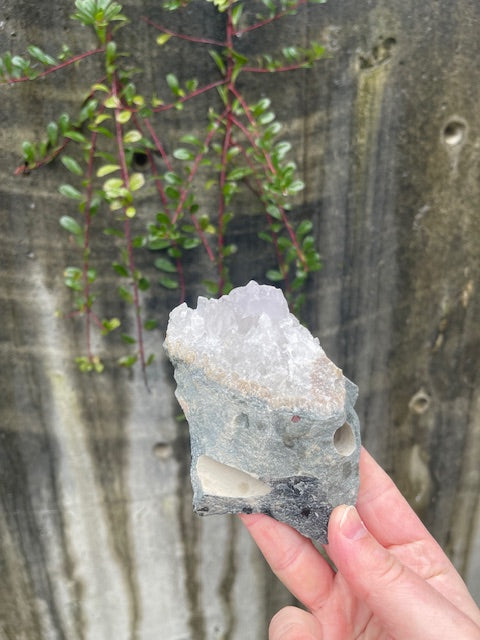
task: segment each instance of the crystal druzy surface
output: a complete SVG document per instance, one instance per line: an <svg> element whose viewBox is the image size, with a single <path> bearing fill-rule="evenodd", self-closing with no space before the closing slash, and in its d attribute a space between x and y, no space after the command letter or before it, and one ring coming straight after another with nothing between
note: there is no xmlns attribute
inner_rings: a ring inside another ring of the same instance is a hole
<svg viewBox="0 0 480 640"><path fill-rule="evenodd" d="M360 440L358 419L353 408L358 390L327 357L316 338L289 312L287 303L280 289L252 282L219 299L198 298L197 309L191 309L184 303L171 312L164 346L175 368L176 394L189 423L192 455L191 475L195 510L202 515L243 512L263 512L290 524L309 537L326 543L328 522L332 509L339 504L354 504L357 495Z"/></svg>

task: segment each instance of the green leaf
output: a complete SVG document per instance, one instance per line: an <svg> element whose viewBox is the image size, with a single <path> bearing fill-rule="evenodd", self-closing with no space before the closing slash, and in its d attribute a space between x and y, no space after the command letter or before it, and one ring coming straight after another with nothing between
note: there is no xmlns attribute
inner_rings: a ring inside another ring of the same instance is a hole
<svg viewBox="0 0 480 640"><path fill-rule="evenodd" d="M227 175L226 179L232 181L240 180L241 179L247 176L252 174L252 170L248 167L237 167L233 169L227 174Z"/></svg>
<svg viewBox="0 0 480 640"><path fill-rule="evenodd" d="M158 324L158 321L154 319L150 319L145 321L143 326L146 331L151 331L157 328Z"/></svg>
<svg viewBox="0 0 480 640"><path fill-rule="evenodd" d="M97 171L97 177L102 177L114 172L120 169L120 165L114 164L108 164L100 167Z"/></svg>
<svg viewBox="0 0 480 640"><path fill-rule="evenodd" d="M113 40L107 43L106 50L105 50L107 66L113 63L115 59L116 55L116 44Z"/></svg>
<svg viewBox="0 0 480 640"><path fill-rule="evenodd" d="M167 185L165 189L165 193L170 199L174 200L178 200L180 196L180 191L176 188L171 185Z"/></svg>
<svg viewBox="0 0 480 640"><path fill-rule="evenodd" d="M140 141L142 138L142 134L137 130L132 130L127 132L124 136L124 143L127 144L131 144Z"/></svg>
<svg viewBox="0 0 480 640"><path fill-rule="evenodd" d="M152 364L156 357L154 353L151 353L148 357L145 362L145 366L149 366Z"/></svg>
<svg viewBox="0 0 480 640"><path fill-rule="evenodd" d="M268 124L272 122L275 118L275 114L271 111L267 111L259 116L258 118L258 122L262 125Z"/></svg>
<svg viewBox="0 0 480 640"><path fill-rule="evenodd" d="M58 190L61 194L71 199L80 200L82 199L82 195L76 188L71 185L67 184L61 184Z"/></svg>
<svg viewBox="0 0 480 640"><path fill-rule="evenodd" d="M72 174L79 176L83 176L83 171L81 167L75 159L69 156L64 155L60 158L62 163Z"/></svg>
<svg viewBox="0 0 480 640"><path fill-rule="evenodd" d="M183 248L187 250L193 249L194 248L198 246L201 242L200 238L195 237L193 238L185 238L182 243Z"/></svg>
<svg viewBox="0 0 480 640"><path fill-rule="evenodd" d="M154 266L158 269L166 272L173 273L177 271L176 267L169 259L164 257L159 257L161 258L157 258L154 262Z"/></svg>
<svg viewBox="0 0 480 640"><path fill-rule="evenodd" d="M79 143L85 143L86 139L84 135L77 131L72 130L68 130L64 132L64 136L71 139L72 140Z"/></svg>
<svg viewBox="0 0 480 640"><path fill-rule="evenodd" d="M113 318L109 320L107 319L102 320L102 327L103 325L102 335L105 335L109 333L119 327L121 324L120 320L117 318Z"/></svg>
<svg viewBox="0 0 480 640"><path fill-rule="evenodd" d="M113 268L118 275L122 277L129 277L130 274L129 271L123 264L114 262L112 265Z"/></svg>
<svg viewBox="0 0 480 640"><path fill-rule="evenodd" d="M110 96L105 99L104 104L105 108L110 108L114 109L115 108L119 108L121 103L120 102L117 96L113 95Z"/></svg>
<svg viewBox="0 0 480 640"><path fill-rule="evenodd" d="M160 46L162 46L172 37L171 34L163 33L165 34L160 34L156 39L156 43Z"/></svg>
<svg viewBox="0 0 480 640"><path fill-rule="evenodd" d="M118 293L123 300L128 303L133 303L133 296L130 290L129 290L122 286L118 287Z"/></svg>
<svg viewBox="0 0 480 640"><path fill-rule="evenodd" d="M288 192L291 193L296 193L303 190L305 186L302 180L294 180L288 187Z"/></svg>
<svg viewBox="0 0 480 640"><path fill-rule="evenodd" d="M35 148L33 144L25 140L22 144L22 148L23 156L27 164L34 164L36 155Z"/></svg>
<svg viewBox="0 0 480 640"><path fill-rule="evenodd" d="M176 159L183 160L192 160L196 157L195 156L193 152L185 148L178 148L173 151L173 155Z"/></svg>
<svg viewBox="0 0 480 640"><path fill-rule="evenodd" d="M56 60L51 56L42 51L39 47L30 44L27 48L29 54L34 58L38 60L45 65L56 65Z"/></svg>
<svg viewBox="0 0 480 640"><path fill-rule="evenodd" d="M135 338L127 334L123 333L121 336L122 341L128 344L135 344L136 342Z"/></svg>
<svg viewBox="0 0 480 640"><path fill-rule="evenodd" d="M136 191L140 189L145 183L145 178L143 174L141 173L135 173L130 176L129 183L129 187L131 192Z"/></svg>
<svg viewBox="0 0 480 640"><path fill-rule="evenodd" d="M266 276L269 280L274 281L274 282L283 280L284 278L283 274L278 270L271 269L267 271Z"/></svg>
<svg viewBox="0 0 480 640"><path fill-rule="evenodd" d="M128 368L134 365L137 361L138 357L136 355L132 355L130 356L124 356L120 358L119 357L118 364L121 366Z"/></svg>
<svg viewBox="0 0 480 640"><path fill-rule="evenodd" d="M59 131L57 123L52 121L47 126L47 134L49 143L52 147L55 146L58 140L58 135Z"/></svg>
<svg viewBox="0 0 480 640"><path fill-rule="evenodd" d="M69 216L62 216L59 221L60 225L65 229L74 235L79 236L83 235L83 229L75 219Z"/></svg>
<svg viewBox="0 0 480 640"><path fill-rule="evenodd" d="M282 215L280 210L276 205L272 204L267 204L266 209L267 213L274 218L280 220L282 219Z"/></svg>
<svg viewBox="0 0 480 640"><path fill-rule="evenodd" d="M138 286L140 290L141 291L145 291L149 289L150 287L150 283L148 279L144 277L140 277L138 281Z"/></svg>
<svg viewBox="0 0 480 640"><path fill-rule="evenodd" d="M239 3L235 4L232 9L232 22L234 26L237 26L241 16L243 9L243 3Z"/></svg>
<svg viewBox="0 0 480 640"><path fill-rule="evenodd" d="M177 95L180 93L180 87L179 82L175 74L171 73L170 73L166 75L166 80L169 87L174 94Z"/></svg>
<svg viewBox="0 0 480 640"><path fill-rule="evenodd" d="M257 117L266 111L269 107L272 101L268 98L262 98L261 100L252 107L252 111L253 115Z"/></svg>
<svg viewBox="0 0 480 640"><path fill-rule="evenodd" d="M131 111L127 110L123 110L116 113L116 119L118 123L124 124L128 122L131 118L132 114Z"/></svg>
<svg viewBox="0 0 480 640"><path fill-rule="evenodd" d="M159 280L160 285L170 290L177 289L179 285L177 281L173 279L166 276L162 276Z"/></svg>
<svg viewBox="0 0 480 640"><path fill-rule="evenodd" d="M272 239L271 235L264 231L262 231L258 233L258 237L263 240L269 243L273 243L273 239Z"/></svg>
<svg viewBox="0 0 480 640"><path fill-rule="evenodd" d="M213 296L217 295L218 291L218 284L216 281L210 280L203 280L202 283L209 294Z"/></svg>
<svg viewBox="0 0 480 640"><path fill-rule="evenodd" d="M177 185L182 184L182 180L180 176L172 171L169 171L164 174L165 183L166 182L170 184L175 184Z"/></svg>
<svg viewBox="0 0 480 640"><path fill-rule="evenodd" d="M70 118L68 114L66 113L62 113L59 118L58 120L58 124L62 135L65 135L66 130L67 131L70 124Z"/></svg>
<svg viewBox="0 0 480 640"><path fill-rule="evenodd" d="M199 139L199 138L191 134L186 134L180 138L180 141L184 143L190 144L201 147L203 146L203 144Z"/></svg>
<svg viewBox="0 0 480 640"><path fill-rule="evenodd" d="M209 53L215 62L222 75L225 75L226 71L226 68L225 63L222 57L218 52L214 50L210 50Z"/></svg>
<svg viewBox="0 0 480 640"><path fill-rule="evenodd" d="M313 224L311 220L303 220L299 225L296 231L298 235L304 235L308 233L312 230L313 226Z"/></svg>
<svg viewBox="0 0 480 640"><path fill-rule="evenodd" d="M153 238L148 240L148 248L151 250L160 250L168 248L171 244L171 240L170 239L158 238Z"/></svg>

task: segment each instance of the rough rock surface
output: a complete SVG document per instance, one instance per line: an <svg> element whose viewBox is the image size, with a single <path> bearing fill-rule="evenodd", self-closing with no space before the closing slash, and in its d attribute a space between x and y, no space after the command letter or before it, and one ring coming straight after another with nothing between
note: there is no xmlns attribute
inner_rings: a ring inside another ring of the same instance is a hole
<svg viewBox="0 0 480 640"><path fill-rule="evenodd" d="M317 341L290 312L282 292L274 287L258 284L252 281L218 300L199 298L196 311L184 303L171 312L164 346L175 368L176 394L189 423L192 454L191 476L194 493L194 508L201 515L211 514L263 512L289 524L305 535L326 543L329 516L335 505L354 503L357 495L360 434L358 419L353 408L358 390L327 357Z"/></svg>

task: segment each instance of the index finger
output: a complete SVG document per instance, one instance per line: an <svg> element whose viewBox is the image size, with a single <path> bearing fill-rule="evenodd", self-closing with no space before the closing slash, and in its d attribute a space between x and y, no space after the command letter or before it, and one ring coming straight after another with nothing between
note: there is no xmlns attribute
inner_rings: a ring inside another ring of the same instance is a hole
<svg viewBox="0 0 480 640"><path fill-rule="evenodd" d="M263 514L255 514L247 515L241 514L240 516L274 573L296 598L312 611L317 611L324 603L331 591L334 577L334 572L330 565L322 556L310 540L306 538L288 525Z"/></svg>
<svg viewBox="0 0 480 640"><path fill-rule="evenodd" d="M367 451L362 447L360 458L360 485L357 503L357 509L368 529L382 545L387 546L404 544L414 541L425 539L433 539L426 528L392 480Z"/></svg>

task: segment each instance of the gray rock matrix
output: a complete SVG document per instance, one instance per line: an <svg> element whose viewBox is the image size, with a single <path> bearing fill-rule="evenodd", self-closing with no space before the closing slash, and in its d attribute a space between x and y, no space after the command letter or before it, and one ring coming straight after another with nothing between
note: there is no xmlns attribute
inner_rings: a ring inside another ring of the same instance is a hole
<svg viewBox="0 0 480 640"><path fill-rule="evenodd" d="M329 517L335 505L355 503L358 490L358 465L360 450L360 432L358 418L353 408L358 390L327 357L317 341L289 311L281 289L252 282L217 300L199 298L197 309L191 309L184 303L171 312L164 346L174 366L177 385L176 395L189 423L192 455L191 471L194 510L201 515L262 512L287 523L304 535L326 544Z"/></svg>

